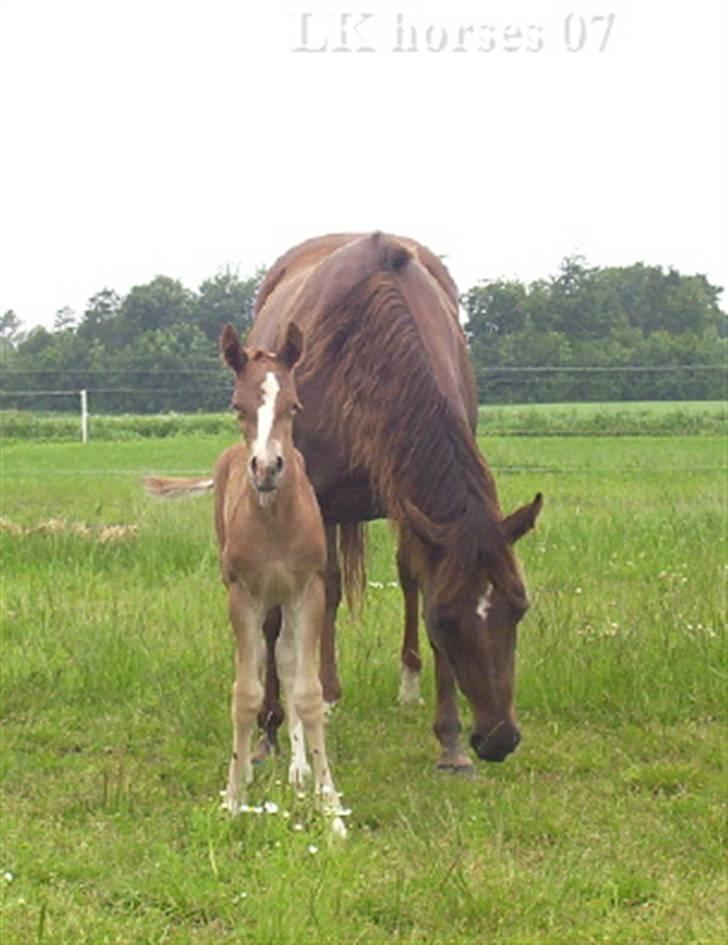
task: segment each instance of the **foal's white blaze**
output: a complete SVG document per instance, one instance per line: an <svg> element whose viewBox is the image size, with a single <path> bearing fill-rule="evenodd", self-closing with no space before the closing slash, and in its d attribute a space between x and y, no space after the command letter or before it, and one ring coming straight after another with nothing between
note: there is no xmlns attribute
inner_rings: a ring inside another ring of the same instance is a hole
<svg viewBox="0 0 728 945"><path fill-rule="evenodd" d="M254 456L265 452L271 432L275 415L275 405L280 386L274 373L268 372L261 386L263 400L258 410L257 434L253 447Z"/></svg>
<svg viewBox="0 0 728 945"><path fill-rule="evenodd" d="M476 609L476 614L480 619L485 620L490 609L493 586L489 585L486 593L479 598Z"/></svg>

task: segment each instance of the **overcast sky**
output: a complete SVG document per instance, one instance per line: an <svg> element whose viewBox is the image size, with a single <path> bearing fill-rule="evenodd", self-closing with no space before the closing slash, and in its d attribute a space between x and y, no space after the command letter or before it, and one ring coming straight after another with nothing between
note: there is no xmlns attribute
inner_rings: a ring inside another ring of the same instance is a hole
<svg viewBox="0 0 728 945"><path fill-rule="evenodd" d="M105 286L122 293L161 274L177 277L192 288L227 264L246 276L307 236L336 231L381 229L415 237L443 255L462 290L482 278L513 277L528 281L555 273L563 256L582 252L593 265L649 263L706 274L713 283L728 285L726 95L726 0L572 0L534 3L384 2L248 2L237 0L0 0L0 311L13 308L27 326L52 323L56 310L68 305L80 315L88 298Z"/></svg>

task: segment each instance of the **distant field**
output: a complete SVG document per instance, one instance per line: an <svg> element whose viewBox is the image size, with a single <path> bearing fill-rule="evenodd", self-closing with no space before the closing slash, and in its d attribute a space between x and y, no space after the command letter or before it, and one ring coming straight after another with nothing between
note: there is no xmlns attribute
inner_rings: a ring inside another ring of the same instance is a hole
<svg viewBox="0 0 728 945"><path fill-rule="evenodd" d="M620 436L643 435L663 436L720 434L726 432L726 408L723 402L611 402L605 403L551 404L481 406L479 412L479 430L486 434L535 436L598 435ZM89 428L92 440L116 440L193 435L236 435L236 426L231 413L224 412L211 414L122 415L91 416ZM80 437L80 418L76 414L0 411L0 437L7 442L15 440L52 440L77 441Z"/></svg>
<svg viewBox="0 0 728 945"><path fill-rule="evenodd" d="M258 770L249 801L275 801L279 813L229 819L217 808L229 750L228 704L232 649L212 538L210 497L174 503L147 500L138 486L141 473L204 473L235 432L226 427L210 435L73 443L9 442L2 444L0 544L2 550L0 928L2 944L251 945L548 945L717 945L726 941L725 801L725 471L723 439L702 427L702 436L486 436L482 440L507 510L543 491L547 502L536 533L519 543L533 604L520 632L517 699L524 741L505 765L480 765L471 779L441 775L434 768L431 661L427 658L424 708L403 710L396 706L401 610L389 526L378 522L370 528L370 587L361 616L342 614L339 651L345 692L328 732L336 780L352 810L349 839L333 843L309 803L288 790L284 757ZM525 408L529 417L552 417L670 416L674 404ZM719 418L719 406L680 405L683 416Z"/></svg>
<svg viewBox="0 0 728 945"><path fill-rule="evenodd" d="M479 412L479 428L482 433L504 435L547 435L626 436L645 435L660 436L718 434L726 432L726 404L721 402L687 402L625 402L491 406L481 406Z"/></svg>

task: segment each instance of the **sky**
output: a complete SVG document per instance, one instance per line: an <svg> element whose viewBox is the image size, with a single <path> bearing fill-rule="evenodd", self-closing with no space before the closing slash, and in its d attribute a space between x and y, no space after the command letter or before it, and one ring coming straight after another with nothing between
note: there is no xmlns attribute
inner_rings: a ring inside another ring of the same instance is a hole
<svg viewBox="0 0 728 945"><path fill-rule="evenodd" d="M580 0L502 3L296 0L251 3L236 0L0 0L0 313L12 308L26 327L52 325L56 311L67 305L81 317L88 298L106 286L123 294L163 273L193 288L227 265L246 277L304 238L328 232L383 230L416 238L443 256L462 291L483 279L512 278L529 281L555 274L564 256L582 253L593 266L647 264L706 274L713 284L728 286L728 138L726 127L728 5L722 0Z"/></svg>

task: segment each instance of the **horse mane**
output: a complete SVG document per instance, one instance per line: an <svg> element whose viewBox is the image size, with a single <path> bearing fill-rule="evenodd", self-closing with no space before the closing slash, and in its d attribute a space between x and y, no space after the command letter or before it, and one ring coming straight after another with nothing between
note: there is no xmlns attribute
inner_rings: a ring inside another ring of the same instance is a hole
<svg viewBox="0 0 728 945"><path fill-rule="evenodd" d="M351 471L364 471L391 519L415 533L435 567L437 599L448 602L472 587L474 577L483 572L519 607L524 603L525 593L511 547L500 526L503 519L492 475L478 451L468 424L439 388L415 319L397 282L397 274L412 262L412 251L394 239L377 234L361 241L371 258L349 268L361 277L353 285L342 278L328 282L308 330L306 354L298 370L300 379L326 376L329 384L315 423L322 429L334 429L351 459Z"/></svg>

